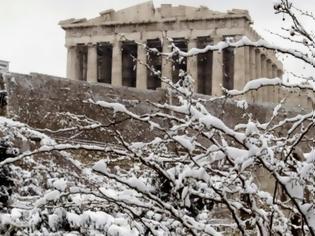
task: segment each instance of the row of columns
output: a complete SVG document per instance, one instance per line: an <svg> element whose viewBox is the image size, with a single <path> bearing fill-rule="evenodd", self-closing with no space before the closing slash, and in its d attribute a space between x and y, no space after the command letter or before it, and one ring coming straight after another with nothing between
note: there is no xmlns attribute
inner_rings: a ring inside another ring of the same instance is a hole
<svg viewBox="0 0 315 236"><path fill-rule="evenodd" d="M235 83L235 89L242 90L246 83L252 80L260 78L274 78L278 77L281 78L283 73L281 68L278 67L268 56L267 52L257 48L251 47L244 47L240 48L235 48L235 71L234 75ZM267 87L251 92L246 95L246 99L254 103L278 103L280 99L280 94L277 88L273 87Z"/></svg>
<svg viewBox="0 0 315 236"><path fill-rule="evenodd" d="M252 58L255 58L255 62L256 66L252 68L252 70L256 69L256 78L274 78L278 77L281 78L283 73L281 68L278 68L276 64L273 63L271 59L270 59L266 56L265 52L262 52L262 50L254 48L250 48ZM253 102L262 103L278 103L280 99L280 94L278 88L272 86L270 87L265 87L261 89L257 92L255 92L255 96L252 96L253 100ZM253 71L251 74L253 75Z"/></svg>
<svg viewBox="0 0 315 236"><path fill-rule="evenodd" d="M234 49L234 89L242 89L245 84L251 80L264 77L267 78L282 77L282 70L277 68L276 64L272 63L271 59L268 59L262 50L251 47L234 48ZM112 85L118 87L122 86L122 57L121 42L117 37L112 43ZM215 51L212 59L213 63L212 70L212 95L217 96L222 94L221 86L223 83L223 61L221 52ZM95 44L88 44L87 59L87 81L92 82L97 82L97 48ZM78 58L76 54L76 46L68 47L67 77L74 80L79 78L79 71L80 73ZM263 89L248 96L253 102L278 102L276 89L271 88ZM145 66L139 64L139 61L136 68L136 87L140 89L147 89L147 70ZM187 58L187 72L195 79L195 88L198 88L197 56ZM162 76L169 78L171 78L172 72L172 62L165 57L162 57ZM141 62L146 62L146 51L142 47L138 45L137 52L138 60ZM197 47L197 41L191 38L188 42L188 50ZM169 52L170 50L168 43L163 43L162 47L163 52ZM213 43L216 43L222 41L222 37L212 37Z"/></svg>
<svg viewBox="0 0 315 236"><path fill-rule="evenodd" d="M118 87L122 86L122 57L121 42L118 40L114 40L112 43L112 85ZM143 89L147 89L147 71L146 67L140 64L140 62L146 62L146 52L144 48L138 45L137 54L138 60L136 69L137 79L136 84L136 88ZM87 63L87 73L86 77L88 82L97 82L97 48L95 44L88 44ZM80 71L79 66L79 62L78 58L76 54L76 46L71 46L73 47L68 47L67 72L67 77L74 80L78 80ZM213 74L214 74L213 78L222 78L222 60L220 57L220 53L214 52L214 57ZM197 56L187 58L187 71L196 81L196 89L197 87ZM173 66L171 61L166 57L162 57L162 76L168 78L172 78L172 72ZM197 48L196 40L188 40L188 50L192 48ZM168 43L163 43L162 48L163 52L170 52L170 48ZM220 88L220 82L212 87L216 88Z"/></svg>

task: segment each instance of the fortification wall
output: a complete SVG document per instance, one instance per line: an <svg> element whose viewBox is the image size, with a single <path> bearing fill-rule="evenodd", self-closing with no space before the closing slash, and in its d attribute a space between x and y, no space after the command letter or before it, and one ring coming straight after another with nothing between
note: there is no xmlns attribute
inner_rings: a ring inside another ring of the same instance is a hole
<svg viewBox="0 0 315 236"><path fill-rule="evenodd" d="M168 98L166 91L162 89L158 90L143 90L127 87L113 87L107 84L70 80L58 77L35 73L28 75L11 73L1 77L1 88L7 92L7 105L2 107L2 114L15 119L26 123L33 127L43 129L45 128L54 130L75 125L77 124L74 118L70 118L69 114L84 115L81 120L87 118L106 123L112 121L112 113L87 102L88 98L97 101L102 100L110 102L120 102L133 111L139 114L143 114L157 110L148 101L153 102L164 103ZM206 105L210 112L220 118L232 127L241 122L247 122L248 117L243 117L244 110L236 106L235 102L229 100L221 101L207 102ZM148 136L152 133L144 129L143 124L139 124L133 120L132 121L122 122L117 126L129 136L139 140ZM272 106L251 104L246 112L253 114L253 118L263 122L272 114ZM295 110L282 109L282 117L286 116L290 113L303 113L303 109L298 108ZM82 138L89 138L93 140L100 140L107 141L107 137L105 137L101 134L94 135L90 135ZM208 99L211 97L204 95L198 95L200 98ZM123 120L123 116L117 114L116 118Z"/></svg>
<svg viewBox="0 0 315 236"><path fill-rule="evenodd" d="M4 76L0 77L1 94L6 96L6 101L0 102L1 114L14 119L25 123L35 128L40 129L45 132L49 129L54 130L86 124L83 120L92 119L108 125L114 120L112 111L100 108L86 101L90 99L97 101L101 100L111 102L118 102L123 104L132 111L138 114L143 114L156 111L157 109L146 101L162 103L169 99L165 90L150 91L124 87L116 88L105 84L93 83L71 80L40 74L22 75L24 74L7 74ZM57 141L66 139L76 143L97 143L97 145L114 145L116 141L113 137L114 128L119 130L127 141L138 141L151 140L156 136L158 131L152 131L149 126L131 119L125 120L126 116L116 113L116 119L122 121L113 126L105 127L102 129L92 130L88 132L82 130L80 131L50 133ZM207 102L206 105L209 111L214 115L221 118L227 124L232 127L239 123L243 123L248 121L248 116L244 116L244 110L237 106L235 102L227 100L212 102ZM252 118L262 122L271 117L273 109L267 106L250 105L246 112L252 113ZM74 157L79 159L81 162L90 163L101 158L107 158L104 153L81 151L73 153ZM264 189L272 191L274 181L264 181L266 177L266 173L260 168L258 168L256 174L258 182L263 185ZM304 113L300 110L290 111L282 108L279 119L299 113ZM198 95L200 98L209 99L210 97L202 95ZM120 167L131 163L119 163ZM157 122L165 122L162 119ZM283 133L283 129L278 131Z"/></svg>
<svg viewBox="0 0 315 236"><path fill-rule="evenodd" d="M83 120L91 119L108 124L113 121L111 112L96 106L87 102L88 98L96 101L103 100L110 102L118 102L122 103L132 110L140 114L149 112L155 109L147 103L147 99L153 102L164 102L165 96L165 91L161 90L153 91L140 91L130 88L115 88L101 84L95 84L77 81L73 81L61 78L39 74L24 75L20 74L7 74L2 80L2 87L7 93L7 104L4 108L6 116L25 123L35 128L55 130L68 127L74 127L88 124ZM126 122L120 122L116 127L121 131L125 137L132 137L135 139L144 139L150 137L150 133L144 125L133 120ZM103 131L85 132L75 138L78 140L85 140L103 142L108 142L113 141L108 133L109 131L104 129ZM78 132L62 132L53 135L59 138L64 138L69 137ZM126 117L119 114L115 117L119 120L124 120ZM80 116L76 118L72 114Z"/></svg>

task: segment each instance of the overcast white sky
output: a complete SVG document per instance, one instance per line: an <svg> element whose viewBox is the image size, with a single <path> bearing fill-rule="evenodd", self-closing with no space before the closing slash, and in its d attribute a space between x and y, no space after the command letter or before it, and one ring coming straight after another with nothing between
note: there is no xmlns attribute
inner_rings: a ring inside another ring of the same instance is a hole
<svg viewBox="0 0 315 236"><path fill-rule="evenodd" d="M6 60L10 61L10 70L14 72L24 73L35 72L50 74L64 77L66 72L66 50L64 46L64 32L58 25L58 21L69 18L80 18L85 17L89 18L97 16L102 10L113 8L117 10L139 3L144 2L144 0L118 0L114 1L104 0L0 0L0 59ZM197 6L204 5L210 9L223 11L234 8L244 9L248 9L253 20L255 29L268 40L274 40L274 37L267 32L267 29L278 33L282 23L281 16L277 16L273 14L273 0L154 0L154 4L158 6L162 3L167 3ZM315 0L295 0L296 4L302 8L315 12ZM300 72L296 63L288 62L286 67L291 70Z"/></svg>

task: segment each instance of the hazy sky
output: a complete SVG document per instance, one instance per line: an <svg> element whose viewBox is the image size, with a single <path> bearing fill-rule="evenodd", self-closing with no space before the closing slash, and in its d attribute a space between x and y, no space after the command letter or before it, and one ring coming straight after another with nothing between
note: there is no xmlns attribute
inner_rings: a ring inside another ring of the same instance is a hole
<svg viewBox="0 0 315 236"><path fill-rule="evenodd" d="M114 1L104 0L0 0L0 59L6 60L10 61L10 71L22 73L37 72L61 76L65 76L66 70L66 50L64 46L64 31L59 27L58 21L69 18L96 17L98 13L106 9L121 9L145 1L141 0L118 0ZM274 36L270 35L267 31L279 32L282 22L282 16L273 14L273 0L154 0L154 4L158 6L162 3L167 3L197 6L202 5L206 6L210 9L223 11L234 8L244 9L248 9L253 20L255 29L268 40L273 40L277 43ZM315 12L315 0L296 0L297 5L305 9ZM297 69L299 65L288 61L287 67L293 70Z"/></svg>

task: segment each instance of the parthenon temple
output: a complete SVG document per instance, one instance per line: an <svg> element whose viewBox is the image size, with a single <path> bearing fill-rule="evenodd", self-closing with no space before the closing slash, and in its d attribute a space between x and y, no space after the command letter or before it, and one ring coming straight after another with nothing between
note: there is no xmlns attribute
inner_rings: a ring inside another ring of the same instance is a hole
<svg viewBox="0 0 315 236"><path fill-rule="evenodd" d="M214 44L223 40L238 40L244 35L254 42L262 38L253 30L251 19L247 10L234 9L226 12L211 11L206 7L174 6L170 4L163 4L158 8L154 7L153 2L150 1L117 11L111 9L100 12L98 17L91 19L68 19L59 23L66 32L67 64L67 77L74 80L82 80L92 82L107 83L113 86L122 86L135 87L139 89L156 89L162 86L158 76L139 63L144 62L160 71L174 81L178 80L178 73L180 69L191 75L195 81L195 91L202 94L211 95L222 95L221 85L228 89L241 89L247 81L262 77L268 78L281 77L283 73L282 63L278 61L273 51L250 47L246 47L231 49L225 49L221 52L216 51L204 53L194 57L189 57L184 60L175 60L171 61L153 52L147 53L140 44L145 44L151 48L155 48L161 52L168 52L172 50L167 39L172 39L175 46L186 52L192 48L202 48L209 44ZM278 102L277 91L272 87L259 92L253 99L257 102L264 97L269 99L269 102Z"/></svg>

